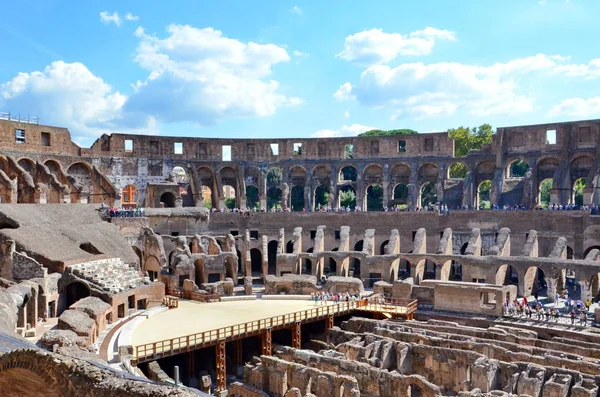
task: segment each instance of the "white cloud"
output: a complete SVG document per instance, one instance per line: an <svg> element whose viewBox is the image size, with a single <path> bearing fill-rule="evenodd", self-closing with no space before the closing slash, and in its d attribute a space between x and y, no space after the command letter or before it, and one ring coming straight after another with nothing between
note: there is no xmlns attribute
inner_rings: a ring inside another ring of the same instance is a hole
<svg viewBox="0 0 600 397"><path fill-rule="evenodd" d="M8 82L0 84L0 107L8 109L12 112L39 116L45 124L64 126L68 127L76 139L94 136L114 131L118 125L119 132L138 132L151 133L155 131L156 123L152 117L145 116L124 118L122 110L127 98L89 70L82 63L67 63L57 60L43 70L30 73L20 73Z"/></svg>
<svg viewBox="0 0 600 397"><path fill-rule="evenodd" d="M293 6L291 10L294 13L298 15L301 15L303 12L301 8L297 6Z"/></svg>
<svg viewBox="0 0 600 397"><path fill-rule="evenodd" d="M308 57L309 55L310 54L306 53L296 50L293 51L294 56L299 57Z"/></svg>
<svg viewBox="0 0 600 397"><path fill-rule="evenodd" d="M554 106L548 111L547 116L552 117L570 116L578 118L600 118L600 96L587 99L579 98L569 98Z"/></svg>
<svg viewBox="0 0 600 397"><path fill-rule="evenodd" d="M122 22L122 20L118 13L119 12L114 12L110 15L107 10L102 12L100 12L100 18L101 22L107 25L111 23L113 23L117 26L121 26Z"/></svg>
<svg viewBox="0 0 600 397"><path fill-rule="evenodd" d="M127 102L125 106L128 111L155 115L159 121L172 122L189 121L202 125L211 125L224 119L271 115L280 107L302 104L301 98L287 96L282 93L278 82L270 77L273 65L289 61L290 57L283 47L272 44L245 43L224 36L220 31L210 28L200 29L185 25L171 25L167 28L169 35L163 39L144 33L143 29L138 29L135 34L141 39L134 59L141 67L149 71L147 80L135 83L136 92Z"/></svg>
<svg viewBox="0 0 600 397"><path fill-rule="evenodd" d="M340 129L336 130L327 129L323 129L316 132L311 135L313 137L329 138L336 137L348 137L355 136L361 133L371 130L376 129L376 127L372 127L359 124L353 124L351 125L343 125Z"/></svg>
<svg viewBox="0 0 600 397"><path fill-rule="evenodd" d="M347 118L351 117L350 116L350 114L348 110L347 109L344 113L344 117Z"/></svg>
<svg viewBox="0 0 600 397"><path fill-rule="evenodd" d="M430 53L435 44L436 40L455 40L456 38L454 33L447 30L442 30L430 27L413 32L407 35L396 33L386 33L379 29L373 29L360 32L350 35L345 38L345 45L344 50L335 55L338 57L354 63L365 65L372 65L386 63L400 55L411 56L426 55Z"/></svg>
<svg viewBox="0 0 600 397"><path fill-rule="evenodd" d="M420 63L405 63L393 68L386 65L378 65L370 67L363 72L358 83L354 84L346 82L334 93L334 97L339 100L355 99L363 105L379 108L384 107L392 109L393 113L392 118L406 116L418 119L452 114L462 107L470 114L477 116L531 112L534 108L535 98L519 92L519 82L525 78L538 78L558 76L567 76L582 77L589 79L600 77L600 60L593 60L587 64L568 64L569 57L538 55L487 66L468 65L459 63L445 62L428 64Z"/></svg>
<svg viewBox="0 0 600 397"><path fill-rule="evenodd" d="M129 21L137 21L139 20L139 16L133 15L133 14L128 12L125 16L125 19Z"/></svg>

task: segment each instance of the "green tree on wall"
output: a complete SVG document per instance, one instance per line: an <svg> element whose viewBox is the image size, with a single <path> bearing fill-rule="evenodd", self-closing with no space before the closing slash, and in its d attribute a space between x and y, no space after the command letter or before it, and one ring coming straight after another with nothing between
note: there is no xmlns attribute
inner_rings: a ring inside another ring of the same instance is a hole
<svg viewBox="0 0 600 397"><path fill-rule="evenodd" d="M414 130L410 129L403 129L383 130L376 129L374 130L370 130L362 133L358 135L359 137L378 136L384 136L403 135L418 134L418 132Z"/></svg>
<svg viewBox="0 0 600 397"><path fill-rule="evenodd" d="M553 181L552 179L546 179L541 182L540 187L540 204L543 208L547 208L550 203L551 200L550 191L552 189Z"/></svg>
<svg viewBox="0 0 600 397"><path fill-rule="evenodd" d="M584 178L580 178L575 182L574 187L574 203L578 206L582 206L583 204L583 195L586 184L585 185L585 180Z"/></svg>
<svg viewBox="0 0 600 397"><path fill-rule="evenodd" d="M348 190L346 191L341 191L339 195L340 201L340 205L343 207L349 207L353 209L356 205L356 196L353 190Z"/></svg>
<svg viewBox="0 0 600 397"><path fill-rule="evenodd" d="M367 190L367 211L381 211L383 208L383 189L381 185L371 185Z"/></svg>
<svg viewBox="0 0 600 397"><path fill-rule="evenodd" d="M476 128L463 127L453 128L448 130L448 135L455 141L455 157L463 157L467 155L470 150L479 150L485 144L491 144L494 132L490 124L483 124ZM455 163L450 166L449 174L451 178L465 178L467 173L467 167L462 163Z"/></svg>
<svg viewBox="0 0 600 397"><path fill-rule="evenodd" d="M224 200L225 207L229 209L234 209L236 206L236 201L234 197L226 197Z"/></svg>

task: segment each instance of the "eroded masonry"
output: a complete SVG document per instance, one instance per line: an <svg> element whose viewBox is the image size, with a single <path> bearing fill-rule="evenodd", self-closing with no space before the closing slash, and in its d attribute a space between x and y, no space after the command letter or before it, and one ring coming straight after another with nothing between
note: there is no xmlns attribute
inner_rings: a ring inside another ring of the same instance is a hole
<svg viewBox="0 0 600 397"><path fill-rule="evenodd" d="M454 142L444 133L358 138L264 140L181 138L115 134L103 136L88 149L73 144L68 129L0 120L0 389L3 395L152 395L311 396L526 395L538 397L597 397L600 383L600 337L593 326L600 321L600 218L597 214L600 120L499 128L492 144L461 158L454 157ZM516 311L522 304L537 310L532 317ZM449 211L415 211L432 205L448 207ZM351 207L341 198L351 191L356 195ZM557 210L541 209L551 202Z"/></svg>

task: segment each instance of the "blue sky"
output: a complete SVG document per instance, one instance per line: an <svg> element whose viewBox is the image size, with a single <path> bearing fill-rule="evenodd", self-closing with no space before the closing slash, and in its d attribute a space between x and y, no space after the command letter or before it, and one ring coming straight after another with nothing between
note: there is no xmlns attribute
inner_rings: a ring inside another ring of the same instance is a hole
<svg viewBox="0 0 600 397"><path fill-rule="evenodd" d="M462 125L476 126L488 122L495 127L594 118L600 118L600 0L434 0L308 1L234 1L174 0L168 3L160 1L101 1L20 0L4 4L0 16L0 111L40 116L41 123L68 127L77 142L87 147L103 133L117 132L186 136L229 137L290 137L351 136L371 128L411 128L422 132L441 131Z"/></svg>

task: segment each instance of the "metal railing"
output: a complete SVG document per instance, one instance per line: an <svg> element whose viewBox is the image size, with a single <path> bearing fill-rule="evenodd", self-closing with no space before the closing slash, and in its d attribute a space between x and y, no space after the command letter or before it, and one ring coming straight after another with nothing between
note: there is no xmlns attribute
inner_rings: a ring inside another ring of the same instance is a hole
<svg viewBox="0 0 600 397"><path fill-rule="evenodd" d="M34 124L39 125L39 117L32 117L28 115L27 117L23 117L19 114L16 115L9 112L0 112L0 119L19 122L23 123Z"/></svg>
<svg viewBox="0 0 600 397"><path fill-rule="evenodd" d="M189 335L141 345L134 347L134 357L132 361L136 363L152 360L162 357L169 356L211 345L221 340L230 341L255 334L268 329L278 329L298 323L333 315L347 313L357 308L366 306L368 303L367 299L336 303L330 303L310 309L248 322L206 331Z"/></svg>

